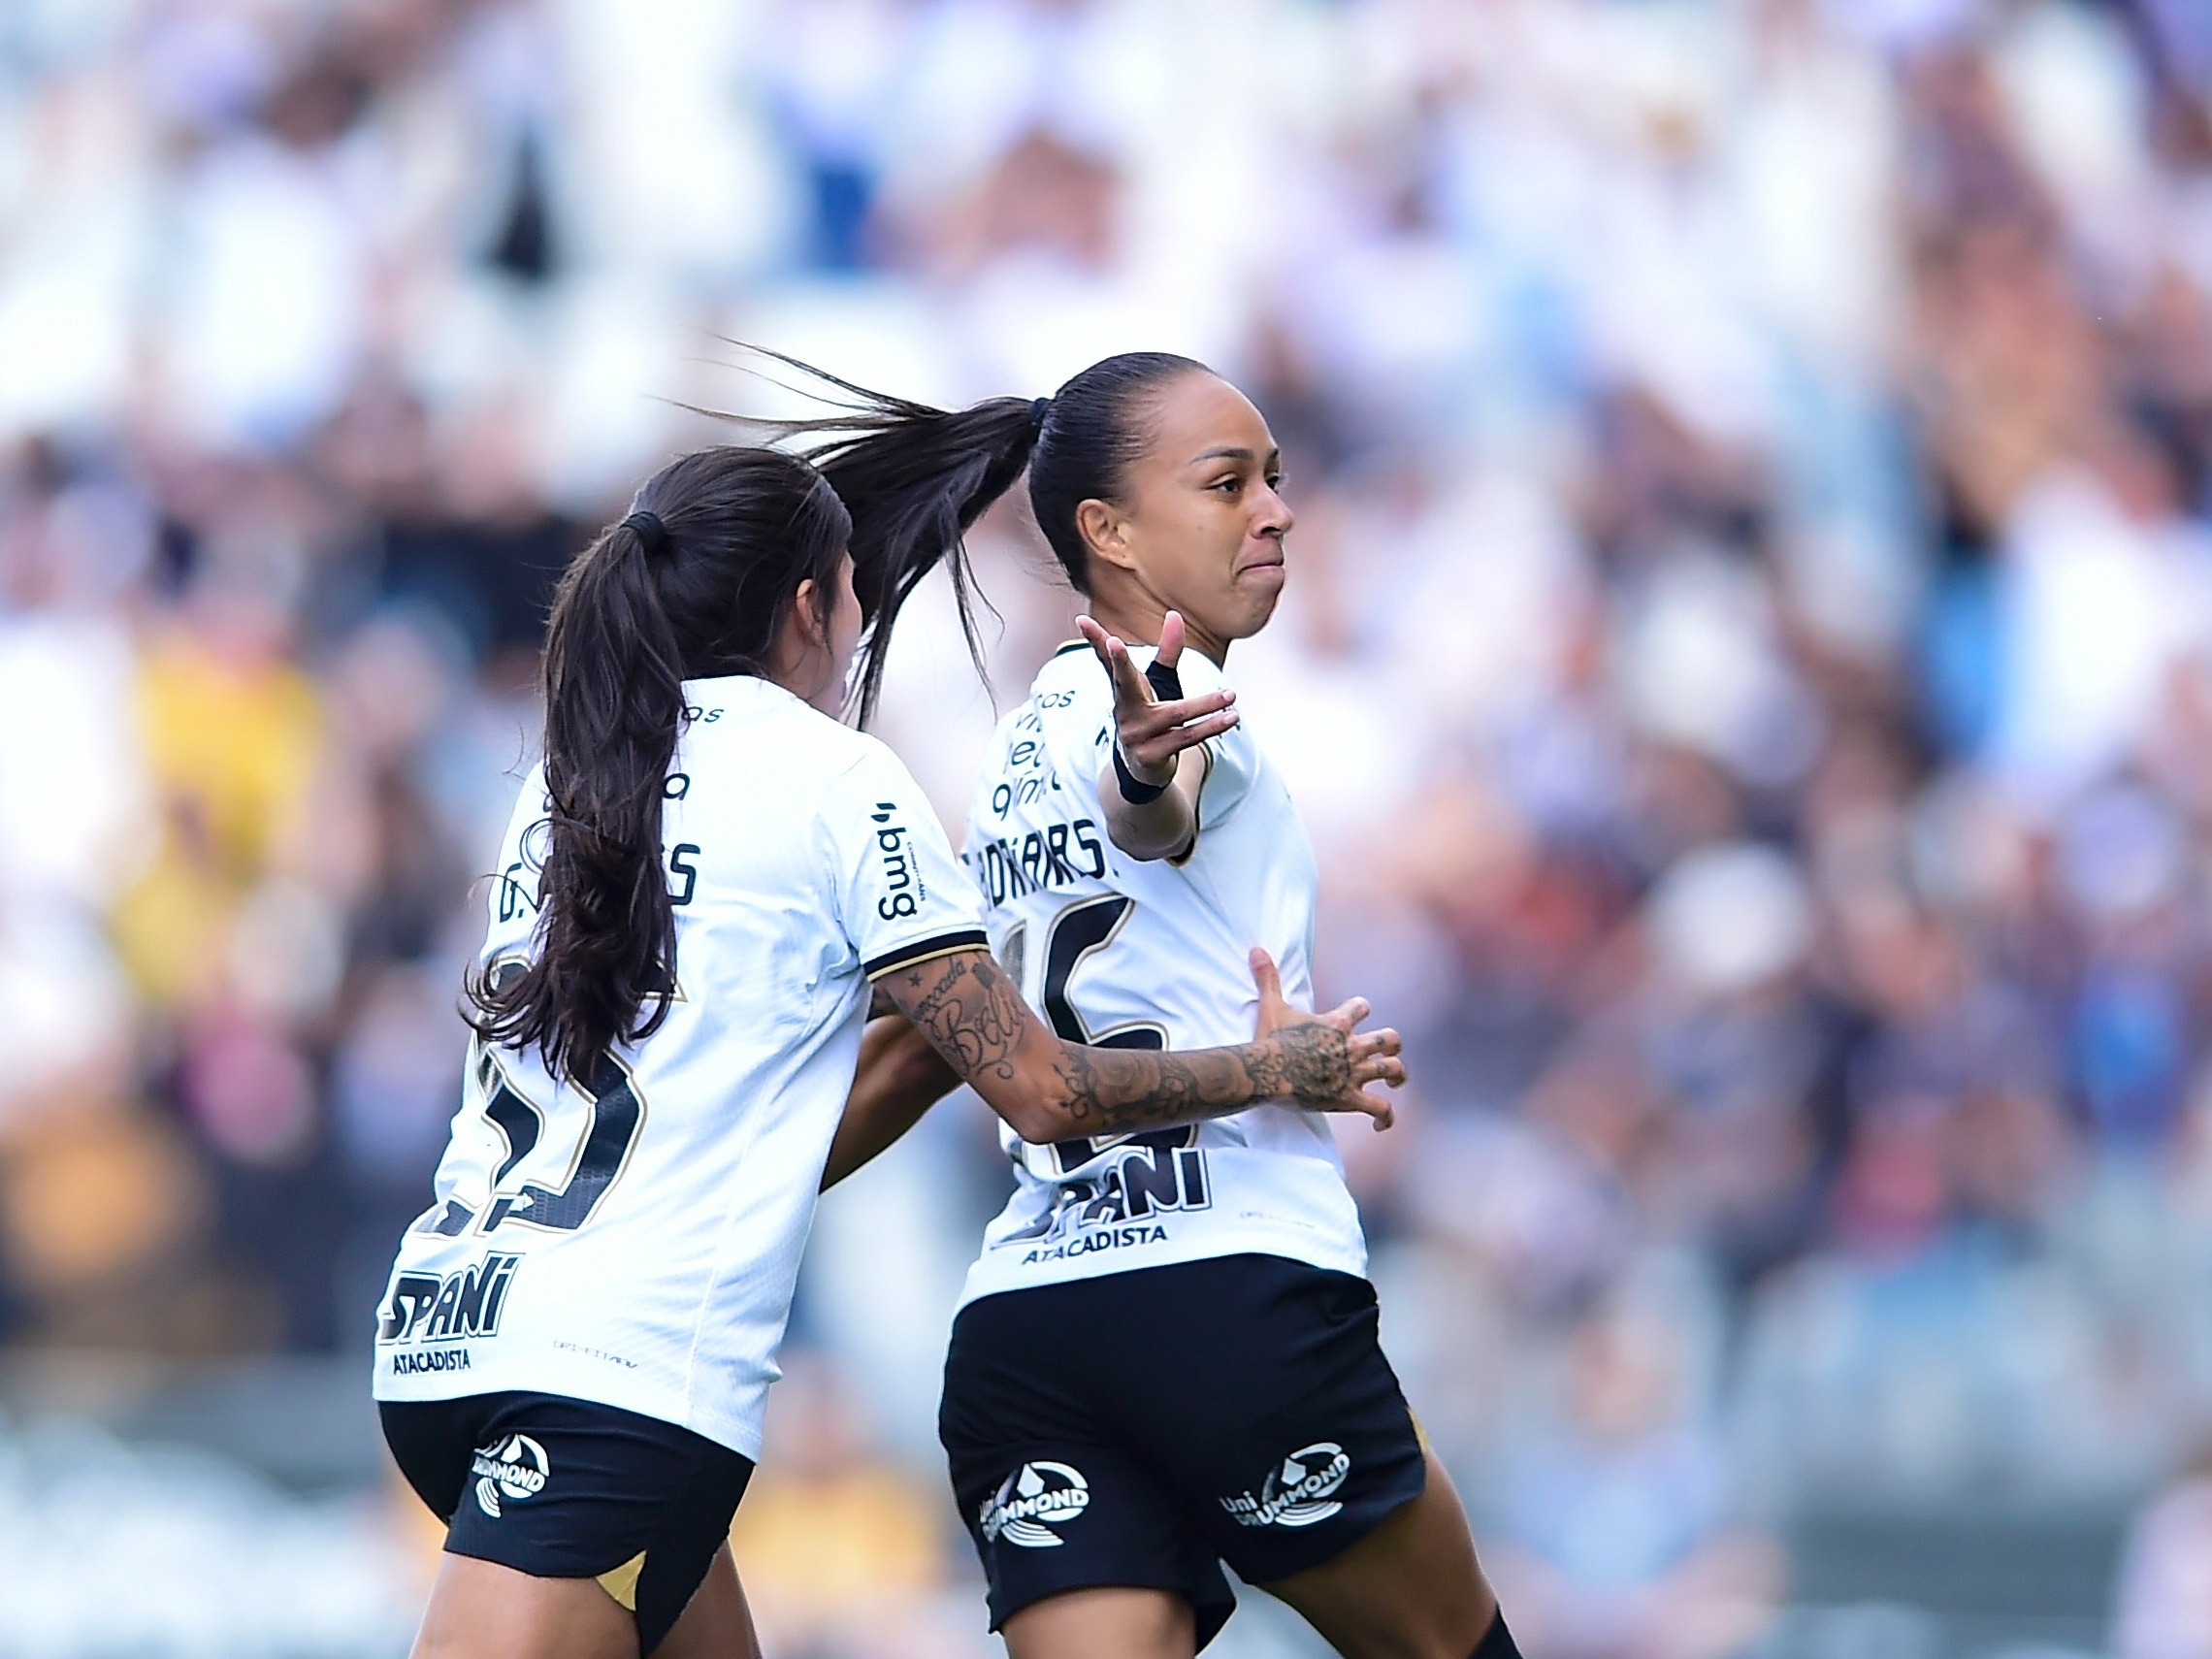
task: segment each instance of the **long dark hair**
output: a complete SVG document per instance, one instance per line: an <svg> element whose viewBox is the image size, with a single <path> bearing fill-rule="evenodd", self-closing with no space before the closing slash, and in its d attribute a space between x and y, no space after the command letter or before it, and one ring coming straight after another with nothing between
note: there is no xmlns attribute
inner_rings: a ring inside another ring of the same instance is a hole
<svg viewBox="0 0 2212 1659"><path fill-rule="evenodd" d="M918 584L942 562L947 566L971 656L983 662L972 614L977 596L961 537L1027 468L1038 522L1076 589L1088 592L1086 558L1074 513L1083 499L1119 499L1122 472L1144 447L1138 398L1150 386L1204 366L1163 353L1126 353L1084 370L1049 400L997 398L956 412L872 391L774 352L763 352L840 393L819 419L754 423L802 450L726 445L684 456L639 489L632 511L571 561L555 593L544 657L546 819L543 826L536 953L529 960L494 962L468 982L471 1023L488 1042L539 1050L554 1074L587 1077L606 1048L646 1038L665 1022L674 986L675 922L660 850L665 784L684 717L684 679L766 672L766 658L802 583L812 579L821 624L829 623L839 557L849 549L865 628L854 683L862 721L874 710L895 618Z"/></svg>
<svg viewBox="0 0 2212 1659"><path fill-rule="evenodd" d="M661 858L662 800L684 714L684 679L761 672L801 583L811 578L820 620L827 627L852 522L832 488L806 461L768 448L711 447L676 460L639 489L632 514L604 531L567 567L552 602L543 666L547 819L533 844L542 850L537 954L520 968L497 962L467 985L472 1024L488 1041L539 1049L554 1073L587 1077L603 1049L648 1035L665 1020L673 984L674 918Z"/></svg>
<svg viewBox="0 0 2212 1659"><path fill-rule="evenodd" d="M911 593L941 562L948 571L966 646L980 674L985 656L975 624L975 606L986 602L975 584L962 538L978 518L1023 475L1036 442L1039 410L1029 399L997 397L956 411L871 390L777 351L748 346L832 391L797 387L833 411L811 419L745 422L797 447L826 476L851 515L855 587L866 630L853 685L862 724L872 716L879 695L892 628Z"/></svg>
<svg viewBox="0 0 2212 1659"><path fill-rule="evenodd" d="M1075 591L1089 594L1088 553L1075 515L1084 500L1121 501L1125 470L1143 454L1149 437L1142 417L1145 395L1184 374L1212 374L1200 361L1165 352L1130 352L1109 357L1080 372L1047 399L995 398L955 412L870 390L784 354L755 345L755 350L841 395L814 394L835 411L807 421L752 422L799 446L820 468L852 514L856 588L869 631L857 680L862 719L873 714L891 626L912 590L942 561L948 569L968 651L981 673L984 655L973 621L977 593L962 538L978 518L1026 472L1032 513Z"/></svg>

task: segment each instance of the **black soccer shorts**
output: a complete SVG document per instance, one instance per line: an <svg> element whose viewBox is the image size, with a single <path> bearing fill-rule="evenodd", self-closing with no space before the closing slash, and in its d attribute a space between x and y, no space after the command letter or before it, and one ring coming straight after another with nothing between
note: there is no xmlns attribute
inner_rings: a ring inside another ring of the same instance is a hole
<svg viewBox="0 0 2212 1659"><path fill-rule="evenodd" d="M1334 1559L1425 1486L1425 1453L1395 1376L1379 1347L1376 1293L1366 1281L1274 1255L1240 1255L1121 1273L989 1296L964 1307L954 1325L939 1419L956 1496L988 1576L992 1629L1028 1604L1070 1589L1121 1584L1179 1591L1193 1606L1202 1647L1235 1608L1222 1560L1250 1582L1267 1583Z"/></svg>
<svg viewBox="0 0 2212 1659"><path fill-rule="evenodd" d="M539 1578L596 1578L636 1619L641 1659L653 1652L681 1615L724 1541L754 1466L743 1456L686 1428L620 1409L562 1396L526 1392L501 1392L441 1401L378 1403L385 1438L404 1476L447 1528L446 1551L498 1563Z"/></svg>

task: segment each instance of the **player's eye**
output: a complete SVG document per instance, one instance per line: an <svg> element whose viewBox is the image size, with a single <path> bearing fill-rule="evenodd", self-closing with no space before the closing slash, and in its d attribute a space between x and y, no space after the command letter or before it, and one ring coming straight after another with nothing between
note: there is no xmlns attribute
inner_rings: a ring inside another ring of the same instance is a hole
<svg viewBox="0 0 2212 1659"><path fill-rule="evenodd" d="M1217 481L1212 487L1233 495L1241 491L1243 482L1242 477L1234 474Z"/></svg>

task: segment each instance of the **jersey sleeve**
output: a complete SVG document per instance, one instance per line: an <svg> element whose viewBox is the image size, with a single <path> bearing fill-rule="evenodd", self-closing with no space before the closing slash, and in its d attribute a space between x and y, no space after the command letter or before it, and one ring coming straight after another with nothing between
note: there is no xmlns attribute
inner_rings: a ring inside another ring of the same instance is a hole
<svg viewBox="0 0 2212 1659"><path fill-rule="evenodd" d="M937 956L988 946L975 886L955 855L929 802L905 766L889 749L871 741L862 757L834 779L825 793L822 827L831 863L830 886L846 935L871 980Z"/></svg>
<svg viewBox="0 0 2212 1659"><path fill-rule="evenodd" d="M1223 823L1247 797L1259 768L1259 752L1248 729L1242 723L1203 744L1207 768L1198 800L1198 827L1200 834ZM1228 682L1222 672L1199 652L1186 651L1178 667L1185 697L1195 698L1220 690Z"/></svg>

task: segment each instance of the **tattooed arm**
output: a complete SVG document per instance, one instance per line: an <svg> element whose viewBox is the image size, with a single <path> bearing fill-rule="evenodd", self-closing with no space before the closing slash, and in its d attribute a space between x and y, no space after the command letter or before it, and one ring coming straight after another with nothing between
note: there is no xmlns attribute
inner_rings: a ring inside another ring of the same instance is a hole
<svg viewBox="0 0 2212 1659"><path fill-rule="evenodd" d="M1252 964L1261 993L1261 1037L1252 1043L1189 1052L1091 1048L1061 1041L1024 1002L1012 981L985 951L955 952L887 974L879 985L955 1073L973 1088L1024 1139L1035 1143L1136 1131L1226 1115L1266 1099L1294 1098L1310 1109L1364 1113L1387 1127L1390 1106L1362 1088L1377 1080L1395 1087L1405 1079L1395 1031L1359 1032L1368 1005L1356 998L1326 1016L1307 1016L1284 1005L1272 961L1255 950Z"/></svg>

